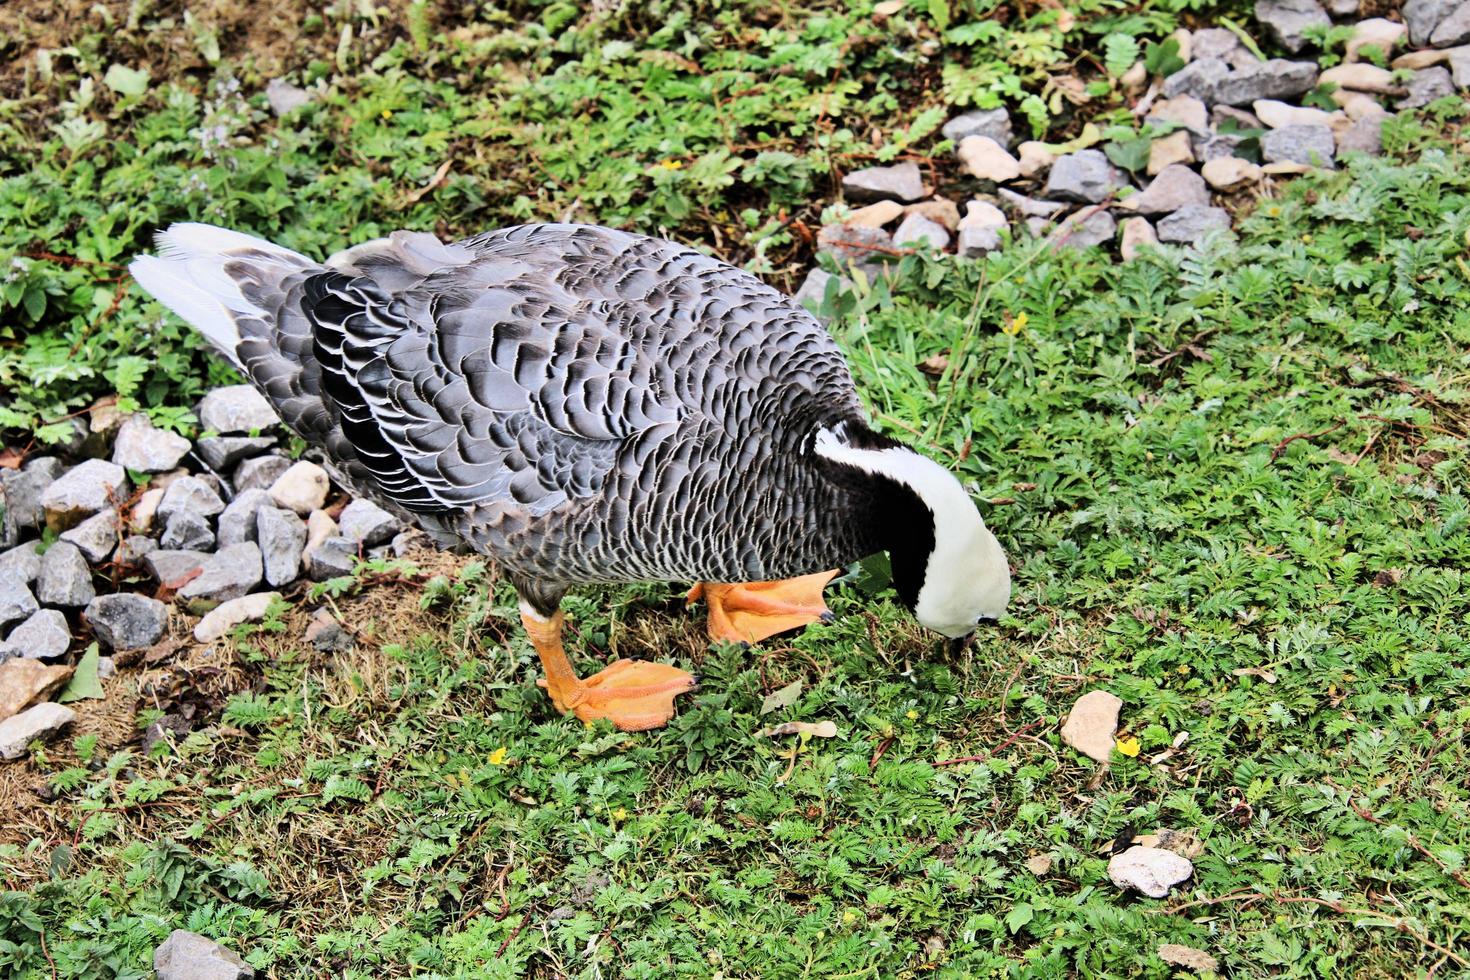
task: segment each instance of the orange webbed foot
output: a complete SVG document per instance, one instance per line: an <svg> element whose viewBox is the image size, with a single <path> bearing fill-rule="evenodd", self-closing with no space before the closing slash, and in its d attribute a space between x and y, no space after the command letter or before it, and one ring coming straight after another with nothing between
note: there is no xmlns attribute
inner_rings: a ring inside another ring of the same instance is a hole
<svg viewBox="0 0 1470 980"><path fill-rule="evenodd" d="M697 689L697 679L693 674L667 664L620 659L601 671L575 683L570 689L554 692L553 700L559 710L571 710L584 721L607 719L622 731L641 731L665 726L675 714L674 700L678 695ZM543 678L537 684L545 689L549 685Z"/></svg>
<svg viewBox="0 0 1470 980"><path fill-rule="evenodd" d="M703 598L709 606L708 632L712 640L753 644L777 634L832 617L822 595L823 589L839 572L832 570L780 581L727 584L699 583L691 590L688 597L690 603Z"/></svg>

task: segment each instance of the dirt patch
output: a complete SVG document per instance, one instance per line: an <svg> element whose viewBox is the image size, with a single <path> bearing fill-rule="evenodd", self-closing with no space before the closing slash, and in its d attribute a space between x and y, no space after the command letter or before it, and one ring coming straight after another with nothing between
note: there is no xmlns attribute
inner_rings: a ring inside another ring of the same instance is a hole
<svg viewBox="0 0 1470 980"><path fill-rule="evenodd" d="M277 0L207 0L203 3L168 0L152 3L123 0L10 0L0 4L0 92L16 98L34 86L40 71L37 52L50 51L53 71L71 71L77 55L65 53L72 47L90 62L115 63L148 70L155 80L177 79L185 73L210 70L212 58L235 63L248 80L272 78L303 67L316 58L332 58L339 38L331 23L308 31L307 18L321 12L314 4ZM397 36L397 28L385 22L380 32L356 30L362 44L376 51Z"/></svg>

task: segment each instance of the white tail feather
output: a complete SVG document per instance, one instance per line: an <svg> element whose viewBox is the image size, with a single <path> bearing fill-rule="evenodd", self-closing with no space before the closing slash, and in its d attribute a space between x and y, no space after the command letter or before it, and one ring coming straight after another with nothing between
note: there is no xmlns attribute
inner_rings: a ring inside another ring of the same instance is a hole
<svg viewBox="0 0 1470 980"><path fill-rule="evenodd" d="M226 263L241 256L268 263L275 258L292 270L314 264L306 257L260 238L202 223L176 223L157 235L158 256L138 256L128 267L135 280L151 295L194 327L218 350L238 366L237 346L241 338L234 318L237 313L268 315L245 299L237 282L223 270Z"/></svg>

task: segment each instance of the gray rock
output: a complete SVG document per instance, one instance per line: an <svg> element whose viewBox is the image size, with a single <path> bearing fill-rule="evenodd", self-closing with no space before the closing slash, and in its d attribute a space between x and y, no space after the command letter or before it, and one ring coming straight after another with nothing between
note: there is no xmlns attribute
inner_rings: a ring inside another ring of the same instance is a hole
<svg viewBox="0 0 1470 980"><path fill-rule="evenodd" d="M1396 101L1396 107L1401 110L1422 107L1440 98L1454 95L1456 91L1450 71L1443 66L1433 66L1415 72L1407 87L1407 94Z"/></svg>
<svg viewBox="0 0 1470 980"><path fill-rule="evenodd" d="M198 456L213 470L225 470L240 461L257 455L273 447L276 441L274 437L268 436L253 437L245 436L214 436L201 439L194 446Z"/></svg>
<svg viewBox="0 0 1470 980"><path fill-rule="evenodd" d="M1470 88L1470 47L1462 47L1450 50L1448 61L1452 76L1452 82L1456 88L1462 90Z"/></svg>
<svg viewBox="0 0 1470 980"><path fill-rule="evenodd" d="M910 213L899 226L892 237L901 246L918 246L926 244L935 251L941 251L949 245L950 233L941 225L918 213Z"/></svg>
<svg viewBox="0 0 1470 980"><path fill-rule="evenodd" d="M121 499L127 496L129 483L121 466L107 461L94 458L70 469L49 485L42 494L41 503L48 528L59 532L66 530L109 506L114 497Z"/></svg>
<svg viewBox="0 0 1470 980"><path fill-rule="evenodd" d="M255 542L244 542L220 550L206 560L202 573L184 586L178 593L181 598L220 602L247 594L261 582L263 571L261 550Z"/></svg>
<svg viewBox="0 0 1470 980"><path fill-rule="evenodd" d="M147 473L163 472L175 468L191 448L189 441L180 435L154 427L145 413L138 413L128 416L118 430L111 460L128 470Z"/></svg>
<svg viewBox="0 0 1470 980"><path fill-rule="evenodd" d="M999 249L1003 243L1000 229L994 227L970 225L960 227L957 252L961 257L974 258Z"/></svg>
<svg viewBox="0 0 1470 980"><path fill-rule="evenodd" d="M18 759L25 755L31 742L49 738L74 720L76 712L51 701L34 706L0 723L0 758L8 760Z"/></svg>
<svg viewBox="0 0 1470 980"><path fill-rule="evenodd" d="M269 586L278 587L294 581L300 573L302 553L306 540L306 525L293 511L271 507L262 507L256 513L257 540L263 556L264 577Z"/></svg>
<svg viewBox="0 0 1470 980"><path fill-rule="evenodd" d="M214 941L200 935L180 929L173 932L155 951L153 961L158 980L253 980L255 972L238 954Z"/></svg>
<svg viewBox="0 0 1470 980"><path fill-rule="evenodd" d="M1315 0L1257 0L1254 10L1257 21L1265 28L1267 34L1289 52L1296 53L1302 50L1307 44L1306 32L1309 27L1331 27L1331 19Z"/></svg>
<svg viewBox="0 0 1470 980"><path fill-rule="evenodd" d="M199 414L202 427L222 435L241 433L247 434L270 428L280 423L279 417L266 398L250 384L241 384L216 389L208 393L200 403Z"/></svg>
<svg viewBox="0 0 1470 980"><path fill-rule="evenodd" d="M1192 144L1196 160L1202 164L1218 158L1241 155L1241 148L1248 138L1232 133L1217 133L1205 139L1194 140Z"/></svg>
<svg viewBox="0 0 1470 980"><path fill-rule="evenodd" d="M283 456L272 454L249 458L239 463L234 472L232 482L237 493L253 488L268 489L291 465L291 460Z"/></svg>
<svg viewBox="0 0 1470 980"><path fill-rule="evenodd" d="M203 569L210 559L208 554L196 551L161 549L148 553L142 561L149 573L160 585L167 587L181 587L186 577L196 570Z"/></svg>
<svg viewBox="0 0 1470 980"><path fill-rule="evenodd" d="M1102 151L1088 149L1057 157L1050 171L1045 192L1047 197L1087 203L1098 203L1127 184Z"/></svg>
<svg viewBox="0 0 1470 980"><path fill-rule="evenodd" d="M1435 29L1460 5L1460 0L1409 0L1402 6L1402 16L1407 27L1410 46L1414 48L1428 47Z"/></svg>
<svg viewBox="0 0 1470 980"><path fill-rule="evenodd" d="M338 518L340 533L351 540L358 541L367 546L375 546L386 542L403 526L394 516L368 499L354 499L342 511Z"/></svg>
<svg viewBox="0 0 1470 980"><path fill-rule="evenodd" d="M216 536L207 518L187 511L178 511L171 514L166 521L164 529L159 541L162 548L172 550L187 550L204 551L212 549L216 543Z"/></svg>
<svg viewBox="0 0 1470 980"><path fill-rule="evenodd" d="M1193 32L1192 61L1215 59L1229 63L1241 53L1253 59L1245 49L1238 36L1224 28L1205 28Z"/></svg>
<svg viewBox="0 0 1470 980"><path fill-rule="evenodd" d="M1052 237L1057 246L1081 249L1105 244L1113 239L1117 230L1117 223L1111 214L1104 210L1093 211L1089 208L1069 217L1058 226Z"/></svg>
<svg viewBox="0 0 1470 980"><path fill-rule="evenodd" d="M1314 125L1292 125L1269 131L1260 140L1263 159L1268 162L1291 162L1333 169L1336 147L1334 136L1330 127Z"/></svg>
<svg viewBox="0 0 1470 980"><path fill-rule="evenodd" d="M257 512L262 507L271 506L271 497L265 490L254 488L240 492L219 516L217 541L221 548L257 538Z"/></svg>
<svg viewBox="0 0 1470 980"><path fill-rule="evenodd" d="M395 536L390 543L390 550L395 557L402 558L415 548L422 544L426 544L428 540L426 535L421 531L415 528L410 528Z"/></svg>
<svg viewBox="0 0 1470 980"><path fill-rule="evenodd" d="M0 577L8 575L18 578L22 583L28 584L34 581L39 572L40 555L37 549L38 542L32 541L23 543L0 554Z"/></svg>
<svg viewBox="0 0 1470 980"><path fill-rule="evenodd" d="M225 506L224 502L213 488L202 479L192 476L184 476L170 482L158 507L155 517L167 523L174 514L187 513L203 519L223 512Z"/></svg>
<svg viewBox="0 0 1470 980"><path fill-rule="evenodd" d="M276 117L281 117L312 102L312 94L280 78L273 78L266 84L265 95L272 112Z"/></svg>
<svg viewBox="0 0 1470 980"><path fill-rule="evenodd" d="M14 574L0 574L0 630L4 630L12 624L24 621L40 608L35 596L27 584Z"/></svg>
<svg viewBox="0 0 1470 980"><path fill-rule="evenodd" d="M1229 214L1224 208L1193 205L1179 210L1159 220L1157 230L1159 239L1164 242L1198 244L1207 233L1216 230L1229 231L1231 223Z"/></svg>
<svg viewBox="0 0 1470 980"><path fill-rule="evenodd" d="M917 201L926 195L921 174L918 164L906 162L891 166L873 167L851 172L842 179L843 194L850 201L863 202L883 200L897 200L903 202Z"/></svg>
<svg viewBox="0 0 1470 980"><path fill-rule="evenodd" d="M319 581L351 574L356 566L358 547L357 543L339 534L326 539L306 557L308 575L314 580Z"/></svg>
<svg viewBox="0 0 1470 980"><path fill-rule="evenodd" d="M1264 62L1252 62L1234 69L1222 59L1207 58L1194 61L1165 80L1161 92L1170 99L1187 93L1210 104L1245 105L1260 99L1290 99L1310 91L1316 84L1319 73L1316 63L1274 59Z"/></svg>
<svg viewBox="0 0 1470 980"><path fill-rule="evenodd" d="M114 658L110 656L99 656L98 661L98 676L99 680L106 680L116 674L116 663Z"/></svg>
<svg viewBox="0 0 1470 980"><path fill-rule="evenodd" d="M90 564L100 564L113 552L119 537L119 519L116 511L109 507L87 519L61 535L61 540L76 545Z"/></svg>
<svg viewBox="0 0 1470 980"><path fill-rule="evenodd" d="M1214 101L1236 106L1252 103L1260 99L1290 99L1307 93L1316 86L1319 75L1318 66L1313 62L1273 59L1234 71L1216 85Z"/></svg>
<svg viewBox="0 0 1470 980"><path fill-rule="evenodd" d="M1470 40L1470 3L1462 3L1434 29L1430 43L1437 48L1449 48L1464 44Z"/></svg>
<svg viewBox="0 0 1470 980"><path fill-rule="evenodd" d="M1065 202L1045 200L1028 197L1006 188L1001 188L998 193L1001 198L1013 207L1016 212L1025 217L1035 217L1050 218L1056 216L1068 206Z"/></svg>
<svg viewBox="0 0 1470 980"><path fill-rule="evenodd" d="M1191 205L1208 206L1210 202L1209 190L1203 178L1187 166L1180 164L1166 166L1143 191L1127 199L1125 206L1138 214L1153 215L1169 213Z"/></svg>
<svg viewBox="0 0 1470 980"><path fill-rule="evenodd" d="M11 631L0 646L0 662L16 657L36 659L53 659L65 654L71 643L71 633L65 616L62 612L52 609L40 609L33 613L22 623Z"/></svg>
<svg viewBox="0 0 1470 980"><path fill-rule="evenodd" d="M100 641L113 650L126 650L146 648L158 642L167 628L168 611L164 603L143 595L128 593L101 595L89 603L83 615Z"/></svg>
<svg viewBox="0 0 1470 980"><path fill-rule="evenodd" d="M1217 105L1210 112L1210 127L1218 129L1228 123L1233 125L1237 131L1242 130L1265 129L1263 122L1251 112L1233 106L1223 105Z"/></svg>
<svg viewBox="0 0 1470 980"><path fill-rule="evenodd" d="M141 564L146 556L157 550L158 545L153 539L144 535L131 535L122 541L117 550L115 558L118 564L126 566L136 566Z"/></svg>
<svg viewBox="0 0 1470 980"><path fill-rule="evenodd" d="M823 227L818 236L818 250L834 256L840 269L855 267L860 270L870 279L876 278L883 273L886 260L895 254L895 247L891 237L884 229L853 225L836 224Z"/></svg>
<svg viewBox="0 0 1470 980"><path fill-rule="evenodd" d="M55 457L38 457L28 462L22 470L0 470L0 505L4 510L3 522L0 522L0 546L9 546L19 543L25 534L40 527L44 518L42 495L51 483L61 475L64 466Z"/></svg>
<svg viewBox="0 0 1470 980"><path fill-rule="evenodd" d="M793 297L798 304L816 316L826 296L827 283L837 278L823 269L812 267Z"/></svg>
<svg viewBox="0 0 1470 980"><path fill-rule="evenodd" d="M1328 0L1327 5L1328 13L1334 17L1343 19L1356 17L1359 13L1360 7L1359 0Z"/></svg>
<svg viewBox="0 0 1470 980"><path fill-rule="evenodd" d="M1353 152L1361 153L1372 156L1380 156L1383 152L1382 129L1385 116L1369 116L1356 121L1347 129L1336 134L1336 144L1338 154Z"/></svg>
<svg viewBox="0 0 1470 980"><path fill-rule="evenodd" d="M96 594L91 579L91 573L81 552L75 545L64 541L57 541L43 554L37 580L36 597L44 605L72 608L83 607L93 599Z"/></svg>
<svg viewBox="0 0 1470 980"><path fill-rule="evenodd" d="M1193 61L1165 79L1160 90L1163 96L1170 99L1183 95L1190 95L1208 104L1214 104L1216 87L1232 73L1231 65L1221 58L1196 56Z"/></svg>
<svg viewBox="0 0 1470 980"><path fill-rule="evenodd" d="M995 109L969 111L950 120L941 128L942 135L956 144L968 136L983 136L991 138L1004 147L1008 147L1013 139L1012 124L1007 110L1003 106Z"/></svg>

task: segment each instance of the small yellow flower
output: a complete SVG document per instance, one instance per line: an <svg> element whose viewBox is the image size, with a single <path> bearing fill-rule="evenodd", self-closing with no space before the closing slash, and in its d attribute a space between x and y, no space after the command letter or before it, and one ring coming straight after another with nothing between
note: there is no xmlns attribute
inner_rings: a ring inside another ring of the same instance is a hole
<svg viewBox="0 0 1470 980"><path fill-rule="evenodd" d="M659 162L658 166L667 170L679 170L683 169L684 165L683 161L673 158L669 158Z"/></svg>
<svg viewBox="0 0 1470 980"><path fill-rule="evenodd" d="M393 114L392 110L387 109L383 109L380 114L383 120L390 120Z"/></svg>
<svg viewBox="0 0 1470 980"><path fill-rule="evenodd" d="M842 920L844 925L850 925L859 918L858 913L854 910L850 908L843 912Z"/></svg>
<svg viewBox="0 0 1470 980"><path fill-rule="evenodd" d="M1001 328L1002 332L1010 336L1018 335L1027 325L1029 318L1027 313L1023 312L1013 317L1007 316L1006 321Z"/></svg>
<svg viewBox="0 0 1470 980"><path fill-rule="evenodd" d="M617 821L622 821L628 819L629 813L625 808L620 806L612 812L611 816Z"/></svg>
<svg viewBox="0 0 1470 980"><path fill-rule="evenodd" d="M1187 675L1191 673L1192 669L1191 665L1187 664L1182 664L1177 667L1177 673L1183 675Z"/></svg>
<svg viewBox="0 0 1470 980"><path fill-rule="evenodd" d="M906 717L910 720L917 720L919 716L918 712L912 709L906 712Z"/></svg>
<svg viewBox="0 0 1470 980"><path fill-rule="evenodd" d="M1116 748L1119 753L1130 758L1139 756L1140 750L1140 744L1137 738L1132 736L1116 740Z"/></svg>
<svg viewBox="0 0 1470 980"><path fill-rule="evenodd" d="M506 764L507 748L503 746L494 750L490 755L488 760L491 765L501 766Z"/></svg>

